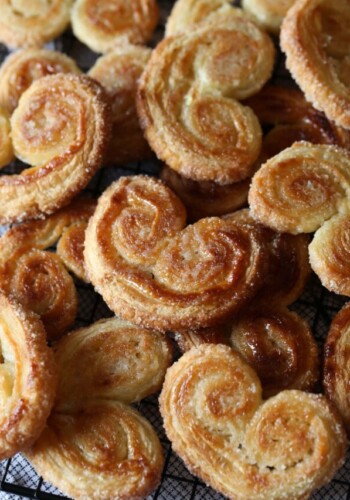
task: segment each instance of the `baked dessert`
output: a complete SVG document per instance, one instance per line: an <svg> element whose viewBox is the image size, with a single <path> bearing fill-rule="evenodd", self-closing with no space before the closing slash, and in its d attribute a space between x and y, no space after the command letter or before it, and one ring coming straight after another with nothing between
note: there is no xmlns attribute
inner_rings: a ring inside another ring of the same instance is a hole
<svg viewBox="0 0 350 500"><path fill-rule="evenodd" d="M207 345L192 349L184 355L167 372L160 399L160 406L166 432L176 453L183 459L187 467L205 482L229 498L270 499L292 498L297 499L306 498L315 489L328 482L343 463L346 451L346 438L341 419L324 396L293 390L284 391L264 402L261 397L261 385L256 373L236 354L227 346Z"/></svg>
<svg viewBox="0 0 350 500"><path fill-rule="evenodd" d="M350 128L350 92L349 88L350 76L348 48L350 40L350 6L348 0L336 0L332 2L325 0L298 0L285 17L281 30L281 46L287 57L287 67L307 98L315 108L324 111L328 118L337 124L348 129Z"/></svg>
<svg viewBox="0 0 350 500"><path fill-rule="evenodd" d="M112 111L112 130L111 139L105 161L113 165L122 165L129 162L147 159L152 153L140 127L135 104L137 83L151 55L151 48L127 44L114 50L99 58L90 70L89 75L103 85L109 98Z"/></svg>
<svg viewBox="0 0 350 500"><path fill-rule="evenodd" d="M27 49L14 52L7 57L0 68L0 104L10 115L18 105L20 97L27 88L35 81L42 77L58 73L70 73L79 74L80 71L74 60L62 53L56 51L43 49Z"/></svg>
<svg viewBox="0 0 350 500"><path fill-rule="evenodd" d="M77 0L74 4L71 14L72 29L76 37L95 52L104 53L109 51L118 45L122 45L126 42L131 43L142 44L146 42L150 39L157 24L159 12L156 0L133 0L126 2L123 0L100 0L97 2L94 0Z"/></svg>
<svg viewBox="0 0 350 500"><path fill-rule="evenodd" d="M0 293L0 331L1 353L0 378L0 460L8 458L29 446L37 439L44 427L54 401L56 386L56 373L52 351L46 345L45 330L38 316L24 308L12 298L7 297Z"/></svg>
<svg viewBox="0 0 350 500"><path fill-rule="evenodd" d="M10 118L7 112L4 108L0 107L0 168L4 167L10 162L11 162L14 157L13 149L12 144L11 137L10 132L11 134Z"/></svg>
<svg viewBox="0 0 350 500"><path fill-rule="evenodd" d="M255 22L264 29L274 34L278 34L283 20L288 11L297 0L242 0L242 8L250 15L251 15Z"/></svg>

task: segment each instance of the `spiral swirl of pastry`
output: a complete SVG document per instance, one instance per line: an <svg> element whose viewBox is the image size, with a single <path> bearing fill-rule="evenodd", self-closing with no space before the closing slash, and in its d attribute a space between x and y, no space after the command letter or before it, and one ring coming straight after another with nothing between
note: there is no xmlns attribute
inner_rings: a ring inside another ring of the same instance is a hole
<svg viewBox="0 0 350 500"><path fill-rule="evenodd" d="M343 212L349 203L350 191L350 156L347 151L334 146L316 145L300 142L285 150L269 160L263 165L253 178L248 198L252 216L265 225L278 231L291 233L312 232L319 228L323 222L339 212Z"/></svg>
<svg viewBox="0 0 350 500"><path fill-rule="evenodd" d="M128 43L142 44L148 41L151 37L158 21L158 6L156 0L130 0L126 2L123 0L100 0L97 2L94 0L77 0L74 5L71 16L72 28L76 37L95 52L104 53L109 51L118 45Z"/></svg>
<svg viewBox="0 0 350 500"><path fill-rule="evenodd" d="M283 22L281 32L281 46L287 57L287 66L308 100L318 109L324 111L328 118L334 121L339 125L350 129L350 93L349 88L350 80L349 51L350 35L348 27L350 22L350 6L348 0L336 0L332 2L325 0L299 0L289 11Z"/></svg>
<svg viewBox="0 0 350 500"><path fill-rule="evenodd" d="M161 408L165 429L174 449L185 462L188 468L208 484L230 498L248 498L253 500L291 498L298 499L305 498L315 489L328 482L344 461L346 446L346 437L340 420L324 396L308 394L297 390L284 391L265 402L261 398L261 386L256 374L244 361L227 346L204 345L191 350L168 370L160 399Z"/></svg>
<svg viewBox="0 0 350 500"><path fill-rule="evenodd" d="M0 168L5 166L12 160L14 156L11 138L10 134L11 130L10 121L9 117L6 111L0 106Z"/></svg>
<svg viewBox="0 0 350 500"><path fill-rule="evenodd" d="M122 165L129 162L143 160L151 155L151 151L140 127L135 103L137 83L151 55L151 48L127 45L116 49L106 55L99 58L89 72L89 75L103 85L109 98L112 111L112 136L106 156L106 161L113 165Z"/></svg>
<svg viewBox="0 0 350 500"><path fill-rule="evenodd" d="M11 114L17 106L21 95L32 83L42 77L58 73L71 73L78 74L80 71L74 60L62 53L55 51L43 49L28 49L15 52L8 56L0 69L0 105L4 108Z"/></svg>
<svg viewBox="0 0 350 500"><path fill-rule="evenodd" d="M25 309L13 299L10 299L0 293L0 340L1 344L0 385L0 454L1 460L9 457L31 445L38 437L43 429L52 407L54 400L56 388L56 372L52 353L46 344L45 330L37 315Z"/></svg>
<svg viewBox="0 0 350 500"><path fill-rule="evenodd" d="M220 184L231 184L249 177L253 171L253 165L259 154L261 145L261 128L252 110L236 101L256 93L271 75L274 57L274 48L270 38L251 22L240 16L228 16L214 26L205 24L188 33L166 38L154 50L141 80L137 97L137 108L146 137L157 156L173 169L185 177L199 181L214 181Z"/></svg>
<svg viewBox="0 0 350 500"><path fill-rule="evenodd" d="M122 178L110 186L100 198L95 212L88 225L85 242L85 260L89 276L94 286L114 312L124 319L161 330L210 326L234 311L250 298L263 278L266 265L266 250L262 241L260 231L239 226L235 223L217 218L204 219L191 226L185 228L185 211L179 199L160 181L142 176Z"/></svg>
<svg viewBox="0 0 350 500"><path fill-rule="evenodd" d="M288 11L297 0L242 0L242 8L250 15L251 15L255 22L264 29L272 33L277 34L279 33L282 22Z"/></svg>
<svg viewBox="0 0 350 500"><path fill-rule="evenodd" d="M0 0L0 10L1 14L0 25L0 42L12 47L22 48L33 47L40 47L59 35L65 30L69 23L70 15L70 10L74 0Z"/></svg>
<svg viewBox="0 0 350 500"><path fill-rule="evenodd" d="M39 217L45 214L50 214L69 202L80 190L84 188L101 165L109 137L109 117L104 93L99 84L88 77L63 74L58 74L38 79L25 91L11 119L12 137L15 154L21 160L34 166L17 175L4 175L0 177L0 222L5 223Z"/></svg>

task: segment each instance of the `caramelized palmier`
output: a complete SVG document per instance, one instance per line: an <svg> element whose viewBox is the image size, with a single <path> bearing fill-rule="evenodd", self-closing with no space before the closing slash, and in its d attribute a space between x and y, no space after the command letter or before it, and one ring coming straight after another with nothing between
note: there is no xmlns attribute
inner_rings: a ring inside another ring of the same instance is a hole
<svg viewBox="0 0 350 500"><path fill-rule="evenodd" d="M8 114L4 109L0 107L0 168L6 166L14 157L12 143L10 134L11 132L10 120Z"/></svg>

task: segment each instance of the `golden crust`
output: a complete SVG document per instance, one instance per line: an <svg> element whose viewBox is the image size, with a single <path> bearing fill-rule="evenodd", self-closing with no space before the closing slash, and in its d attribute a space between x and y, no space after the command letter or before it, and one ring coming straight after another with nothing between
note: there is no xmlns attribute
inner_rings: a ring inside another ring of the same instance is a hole
<svg viewBox="0 0 350 500"><path fill-rule="evenodd" d="M324 111L328 118L335 121L339 125L350 129L350 93L349 89L350 77L348 48L350 40L350 36L348 27L350 22L350 7L347 0L336 0L332 2L325 0L298 0L288 13L283 23L281 31L281 46L287 57L287 66L308 100L318 109Z"/></svg>
<svg viewBox="0 0 350 500"><path fill-rule="evenodd" d="M84 255L89 276L94 286L114 312L123 318L138 324L162 330L204 327L212 325L231 314L240 307L253 295L263 279L266 266L266 251L259 231L217 218L204 219L191 226L185 228L185 213L182 204L172 192L159 181L145 176L123 177L110 186L100 198L94 215L90 220L86 234Z"/></svg>
<svg viewBox="0 0 350 500"><path fill-rule="evenodd" d="M105 160L108 164L121 165L133 161L139 161L149 158L152 153L140 127L135 103L137 83L151 55L151 48L127 45L120 48L115 49L104 56L100 57L89 71L89 75L103 85L109 98L112 111L112 132L111 139Z"/></svg>
<svg viewBox="0 0 350 500"><path fill-rule="evenodd" d="M73 31L76 37L95 52L104 53L112 50L115 46L127 43L143 44L150 39L158 21L159 11L156 0L130 0L126 3L125 0L100 0L97 2L94 0L77 0L72 10L71 19Z"/></svg>
<svg viewBox="0 0 350 500"><path fill-rule="evenodd" d="M74 0L32 0L29 2L26 0L0 0L0 10L1 14L0 25L0 41L11 47L23 48L32 47L39 47L52 40L63 32L68 27L70 16L70 10Z"/></svg>
<svg viewBox="0 0 350 500"><path fill-rule="evenodd" d="M137 98L137 108L146 137L157 156L173 169L185 177L200 181L214 181L220 184L230 184L244 179L251 175L261 147L261 130L257 119L252 111L235 100L244 98L257 92L271 75L274 57L274 48L270 38L245 17L228 16L214 26L203 24L189 33L166 38L155 49L141 78ZM242 65L242 57L247 63Z"/></svg>
<svg viewBox="0 0 350 500"><path fill-rule="evenodd" d="M242 0L242 7L252 18L256 23L264 29L274 34L278 34L283 20L288 11L297 0Z"/></svg>
<svg viewBox="0 0 350 500"><path fill-rule="evenodd" d="M56 385L56 372L52 353L46 344L45 330L37 315L25 309L13 299L8 298L0 293L0 334L1 348L0 385L0 460L8 458L32 444L38 437L43 429L52 407L55 395Z"/></svg>
<svg viewBox="0 0 350 500"><path fill-rule="evenodd" d="M1 66L0 71L0 106L6 109L10 115L17 106L21 95L35 81L42 77L58 73L70 73L79 74L80 71L74 60L62 53L56 51L43 49L28 49L15 52L9 55Z"/></svg>
<svg viewBox="0 0 350 500"><path fill-rule="evenodd" d="M166 432L174 449L185 462L188 468L208 484L233 500L247 498L254 500L270 499L305 498L315 489L328 482L345 460L346 438L341 421L324 396L304 393L296 390L284 391L265 402L262 401L260 383L254 371L226 346L205 345L192 349L168 370L160 399L160 406Z"/></svg>
<svg viewBox="0 0 350 500"><path fill-rule="evenodd" d="M36 166L25 170L20 175L4 175L0 177L0 223L17 222L50 214L68 203L79 191L85 187L96 171L100 168L109 139L110 125L106 99L103 91L99 84L88 77L63 74L51 75L34 82L22 96L20 102L11 119L13 145L16 156L25 162Z"/></svg>
<svg viewBox="0 0 350 500"><path fill-rule="evenodd" d="M14 157L13 149L10 132L11 133L10 119L8 114L6 110L0 107L0 168L4 167L10 162L11 162Z"/></svg>

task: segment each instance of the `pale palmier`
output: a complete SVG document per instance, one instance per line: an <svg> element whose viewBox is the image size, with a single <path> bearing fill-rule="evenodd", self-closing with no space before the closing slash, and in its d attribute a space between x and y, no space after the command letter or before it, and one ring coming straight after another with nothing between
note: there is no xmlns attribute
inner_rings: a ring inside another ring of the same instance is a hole
<svg viewBox="0 0 350 500"><path fill-rule="evenodd" d="M298 0L289 11L283 22L281 32L281 46L287 57L287 66L308 100L318 109L324 111L328 118L334 121L339 125L350 129L350 64L348 47L350 42L350 3L346 0L336 0L332 2L325 0Z"/></svg>
<svg viewBox="0 0 350 500"><path fill-rule="evenodd" d="M259 26L274 34L278 34L279 33L282 22L288 11L297 0L242 0L242 7L253 19Z"/></svg>
<svg viewBox="0 0 350 500"><path fill-rule="evenodd" d="M104 53L109 51L118 45L126 44L126 42L140 44L147 42L151 37L158 21L159 11L156 0L130 0L126 3L125 0L100 0L97 2L94 0L77 0L73 7L71 15L72 28L76 37L95 52Z"/></svg>
<svg viewBox="0 0 350 500"><path fill-rule="evenodd" d="M298 499L305 498L314 490L329 481L344 461L346 449L346 437L340 418L325 397L296 390L284 391L264 402L261 397L261 384L255 372L228 346L205 345L191 350L168 370L160 398L160 405L165 429L174 449L184 461L187 467L206 483L230 498L250 499L254 500L290 498Z"/></svg>
<svg viewBox="0 0 350 500"><path fill-rule="evenodd" d="M155 49L141 78L137 98L137 108L146 138L158 157L170 167L185 177L198 181L214 181L220 184L230 184L243 180L251 175L261 147L261 129L258 121L251 109L239 103L236 99L242 99L259 91L271 74L274 58L274 47L269 37L252 22L240 16L228 16L214 26L205 24L194 29L189 33L166 38Z"/></svg>
<svg viewBox="0 0 350 500"><path fill-rule="evenodd" d="M40 47L62 33L68 27L70 16L70 10L74 0L29 0L0 0L0 7L1 16L0 23L0 41L5 44L11 47L23 48L32 47Z"/></svg>
<svg viewBox="0 0 350 500"><path fill-rule="evenodd" d="M264 276L267 256L261 237L261 231L218 218L203 219L185 229L185 211L180 201L161 181L143 176L121 178L110 186L100 198L95 212L89 223L86 233L84 256L90 280L112 310L124 319L160 330L204 327L213 325L242 306L256 291Z"/></svg>
<svg viewBox="0 0 350 500"><path fill-rule="evenodd" d="M14 157L13 149L12 144L10 133L11 133L10 118L7 112L4 108L0 107L0 168L6 166Z"/></svg>
<svg viewBox="0 0 350 500"><path fill-rule="evenodd" d="M0 382L0 460L10 457L29 446L37 439L43 429L52 407L54 400L56 388L56 372L52 353L46 344L45 330L37 315L25 309L13 299L8 298L0 293L0 333L1 349Z"/></svg>
<svg viewBox="0 0 350 500"><path fill-rule="evenodd" d="M19 302L40 315L50 339L56 339L69 329L76 317L78 302L76 289L73 281L63 264L78 275L86 279L83 255L83 240L87 223L95 208L95 201L87 199L78 199L69 206L44 220L27 222L9 229L0 239L0 290L15 297ZM62 236L64 240L63 250L59 252L60 256L45 250L53 246ZM72 228L79 232L81 236L80 246L76 244L76 240L72 238Z"/></svg>
<svg viewBox="0 0 350 500"><path fill-rule="evenodd" d="M58 73L70 73L79 74L80 71L74 60L62 53L56 51L43 49L29 49L11 53L0 67L0 106L4 107L10 115L17 106L21 95L32 83L42 77Z"/></svg>
<svg viewBox="0 0 350 500"><path fill-rule="evenodd" d="M324 351L324 367L323 382L326 395L337 407L344 421L349 436L350 434L350 397L349 393L350 371L349 341L350 325L350 305L348 302L338 313L333 319L325 344Z"/></svg>
<svg viewBox="0 0 350 500"><path fill-rule="evenodd" d="M109 139L110 124L106 98L101 86L89 77L64 74L58 74L38 79L24 93L11 119L12 137L15 155L23 161L36 166L23 170L21 174L0 176L0 223L17 222L32 218L38 218L51 213L68 204L71 199L86 186L96 171L100 168Z"/></svg>
<svg viewBox="0 0 350 500"><path fill-rule="evenodd" d="M151 54L151 48L131 45L126 45L111 52L99 58L90 70L89 75L103 85L109 98L112 111L112 134L105 161L113 165L121 165L133 161L139 161L149 158L152 153L140 127L135 103L137 83Z"/></svg>

